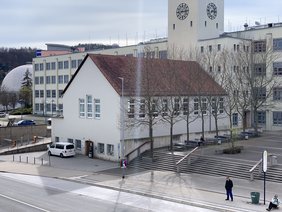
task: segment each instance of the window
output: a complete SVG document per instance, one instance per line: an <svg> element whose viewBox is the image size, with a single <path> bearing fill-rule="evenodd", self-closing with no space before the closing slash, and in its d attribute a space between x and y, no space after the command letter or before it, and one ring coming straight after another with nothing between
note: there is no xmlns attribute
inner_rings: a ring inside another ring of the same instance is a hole
<svg viewBox="0 0 282 212"><path fill-rule="evenodd" d="M70 138L68 138L67 141L69 143L74 143L74 140Z"/></svg>
<svg viewBox="0 0 282 212"><path fill-rule="evenodd" d="M266 112L264 111L258 111L257 114L257 123L260 124L265 124L266 122Z"/></svg>
<svg viewBox="0 0 282 212"><path fill-rule="evenodd" d="M241 50L240 49L240 47L237 43L237 51Z"/></svg>
<svg viewBox="0 0 282 212"><path fill-rule="evenodd" d="M68 69L69 67L69 61L64 61L64 69Z"/></svg>
<svg viewBox="0 0 282 212"><path fill-rule="evenodd" d="M273 63L273 75L278 76L282 76L282 62L275 62L277 63Z"/></svg>
<svg viewBox="0 0 282 212"><path fill-rule="evenodd" d="M162 59L167 59L167 51L163 50L165 51L159 51L159 58Z"/></svg>
<svg viewBox="0 0 282 212"><path fill-rule="evenodd" d="M145 116L145 99L141 99L140 101L139 116L140 118L144 118Z"/></svg>
<svg viewBox="0 0 282 212"><path fill-rule="evenodd" d="M194 114L197 115L199 114L199 100L200 99L196 98L194 100Z"/></svg>
<svg viewBox="0 0 282 212"><path fill-rule="evenodd" d="M236 44L234 44L233 47L234 51L236 51Z"/></svg>
<svg viewBox="0 0 282 212"><path fill-rule="evenodd" d="M130 99L129 101L128 99L128 118L134 118L134 106L135 108L134 103L134 99Z"/></svg>
<svg viewBox="0 0 282 212"><path fill-rule="evenodd" d="M44 64L42 63L40 63L39 66L40 71L43 71L44 69Z"/></svg>
<svg viewBox="0 0 282 212"><path fill-rule="evenodd" d="M102 143L98 143L98 153L103 154L104 154L104 144Z"/></svg>
<svg viewBox="0 0 282 212"><path fill-rule="evenodd" d="M71 60L71 68L76 68L77 66L77 61L75 60Z"/></svg>
<svg viewBox="0 0 282 212"><path fill-rule="evenodd" d="M207 25L207 21L205 21L205 28Z"/></svg>
<svg viewBox="0 0 282 212"><path fill-rule="evenodd" d="M216 23L216 27L218 30L218 23Z"/></svg>
<svg viewBox="0 0 282 212"><path fill-rule="evenodd" d="M39 104L37 102L35 105L35 111L39 111Z"/></svg>
<svg viewBox="0 0 282 212"><path fill-rule="evenodd" d="M213 46L209 45L209 52L212 52L212 47Z"/></svg>
<svg viewBox="0 0 282 212"><path fill-rule="evenodd" d="M204 51L204 47L202 45L201 47L201 53L205 52Z"/></svg>
<svg viewBox="0 0 282 212"><path fill-rule="evenodd" d="M44 84L44 77L42 76L40 76L39 81L40 84Z"/></svg>
<svg viewBox="0 0 282 212"><path fill-rule="evenodd" d="M82 62L82 59L79 59L77 62L77 63L79 67Z"/></svg>
<svg viewBox="0 0 282 212"><path fill-rule="evenodd" d="M63 75L59 75L58 78L58 84L63 84Z"/></svg>
<svg viewBox="0 0 282 212"><path fill-rule="evenodd" d="M220 51L221 51L221 44L218 44L217 48L218 46L217 50Z"/></svg>
<svg viewBox="0 0 282 212"><path fill-rule="evenodd" d="M221 72L221 66L218 66L218 72Z"/></svg>
<svg viewBox="0 0 282 212"><path fill-rule="evenodd" d="M167 99L163 99L162 102L162 116L167 116L168 115L167 111L168 113L168 100Z"/></svg>
<svg viewBox="0 0 282 212"><path fill-rule="evenodd" d="M86 97L87 101L87 118L93 118L93 103L92 96L91 95L87 95Z"/></svg>
<svg viewBox="0 0 282 212"><path fill-rule="evenodd" d="M46 90L46 96L47 98L51 98L51 90Z"/></svg>
<svg viewBox="0 0 282 212"><path fill-rule="evenodd" d="M157 117L158 115L158 111L157 106L158 108L158 103L156 99L153 99L152 102L152 106L151 110L152 108L152 113L153 117Z"/></svg>
<svg viewBox="0 0 282 212"><path fill-rule="evenodd" d="M96 119L100 119L101 115L101 108L100 99L94 99L94 102L95 106L94 104L95 110L95 117Z"/></svg>
<svg viewBox="0 0 282 212"><path fill-rule="evenodd" d="M46 63L46 70L50 70L51 68L51 64L50 63Z"/></svg>
<svg viewBox="0 0 282 212"><path fill-rule="evenodd" d="M46 110L47 112L51 112L51 105L52 104L48 103L46 105Z"/></svg>
<svg viewBox="0 0 282 212"><path fill-rule="evenodd" d="M52 90L52 98L56 98L56 90Z"/></svg>
<svg viewBox="0 0 282 212"><path fill-rule="evenodd" d="M201 107L202 114L205 114L203 115L207 114L207 99L206 98L202 98L201 100L202 104L202 109Z"/></svg>
<svg viewBox="0 0 282 212"><path fill-rule="evenodd" d="M64 83L68 83L69 81L69 75L64 75Z"/></svg>
<svg viewBox="0 0 282 212"><path fill-rule="evenodd" d="M211 106L212 112L211 110L212 114L216 114L217 110L216 105L216 98L212 98Z"/></svg>
<svg viewBox="0 0 282 212"><path fill-rule="evenodd" d="M232 116L232 125L234 126L238 126L238 113L233 113Z"/></svg>
<svg viewBox="0 0 282 212"><path fill-rule="evenodd" d="M56 84L56 76L51 76L51 82L52 84Z"/></svg>
<svg viewBox="0 0 282 212"><path fill-rule="evenodd" d="M60 61L58 63L58 69L63 69L63 63L64 62Z"/></svg>
<svg viewBox="0 0 282 212"><path fill-rule="evenodd" d="M209 68L209 72L212 72L213 69L211 65Z"/></svg>
<svg viewBox="0 0 282 212"><path fill-rule="evenodd" d="M219 113L222 113L220 114L224 113L224 98L220 98L219 101Z"/></svg>
<svg viewBox="0 0 282 212"><path fill-rule="evenodd" d="M51 62L51 68L52 70L56 70L56 62Z"/></svg>
<svg viewBox="0 0 282 212"><path fill-rule="evenodd" d="M83 118L85 117L85 100L83 99L79 99L79 116Z"/></svg>
<svg viewBox="0 0 282 212"><path fill-rule="evenodd" d="M253 42L254 52L256 53L265 52L266 50L266 41L264 40L260 41L255 41Z"/></svg>
<svg viewBox="0 0 282 212"><path fill-rule="evenodd" d="M188 115L189 113L189 99L188 98L184 98L183 101L183 113L184 115Z"/></svg>
<svg viewBox="0 0 282 212"><path fill-rule="evenodd" d="M40 91L40 98L44 98L44 90L40 90L39 93Z"/></svg>
<svg viewBox="0 0 282 212"><path fill-rule="evenodd" d="M263 88L259 87L255 87L253 92L254 94L254 98L257 100L265 100L266 98L266 87L261 87Z"/></svg>
<svg viewBox="0 0 282 212"><path fill-rule="evenodd" d="M76 150L81 150L81 140L77 139L75 139L75 142Z"/></svg>
<svg viewBox="0 0 282 212"><path fill-rule="evenodd" d="M35 84L39 84L39 77L35 77Z"/></svg>
<svg viewBox="0 0 282 212"><path fill-rule="evenodd" d="M51 84L51 76L46 76L46 84Z"/></svg>
<svg viewBox="0 0 282 212"><path fill-rule="evenodd" d="M274 87L273 90L273 100L282 100L282 87Z"/></svg>
<svg viewBox="0 0 282 212"><path fill-rule="evenodd" d="M35 71L39 71L39 64L35 64L34 67Z"/></svg>
<svg viewBox="0 0 282 212"><path fill-rule="evenodd" d="M278 38L280 39L273 39L273 50L276 51L282 50L282 38Z"/></svg>
<svg viewBox="0 0 282 212"><path fill-rule="evenodd" d="M113 156L114 154L114 145L108 144L107 145L107 154Z"/></svg>
<svg viewBox="0 0 282 212"><path fill-rule="evenodd" d="M59 140L60 142L59 137L55 137L55 142L59 142ZM56 145L56 148L60 149L64 149L60 147L62 146L61 145Z"/></svg>
<svg viewBox="0 0 282 212"><path fill-rule="evenodd" d="M273 112L273 125L281 125L282 123L282 112L280 111L275 111L277 112Z"/></svg>
<svg viewBox="0 0 282 212"><path fill-rule="evenodd" d="M173 30L175 30L175 24L173 24Z"/></svg>
<svg viewBox="0 0 282 212"><path fill-rule="evenodd" d="M191 20L190 22L190 27L194 26L193 25L193 22Z"/></svg>
<svg viewBox="0 0 282 212"><path fill-rule="evenodd" d="M254 72L255 76L266 76L266 64L254 64Z"/></svg>
<svg viewBox="0 0 282 212"><path fill-rule="evenodd" d="M180 99L179 98L175 98L174 101L174 115L179 115L180 111Z"/></svg>
<svg viewBox="0 0 282 212"><path fill-rule="evenodd" d="M51 105L52 109L52 114L54 110L55 112L56 110L56 104L54 104L53 101Z"/></svg>
<svg viewBox="0 0 282 212"><path fill-rule="evenodd" d="M35 97L38 98L39 98L39 90L35 90Z"/></svg>
<svg viewBox="0 0 282 212"><path fill-rule="evenodd" d="M58 90L58 97L61 98L62 96L63 90Z"/></svg>

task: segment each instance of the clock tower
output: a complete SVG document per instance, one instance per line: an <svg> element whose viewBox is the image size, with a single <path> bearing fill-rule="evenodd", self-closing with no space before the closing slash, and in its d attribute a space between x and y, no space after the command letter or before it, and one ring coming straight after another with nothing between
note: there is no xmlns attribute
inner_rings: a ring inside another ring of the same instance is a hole
<svg viewBox="0 0 282 212"><path fill-rule="evenodd" d="M187 49L197 46L198 41L202 40L215 38L224 32L224 0L168 0L168 47L170 48L174 47Z"/></svg>

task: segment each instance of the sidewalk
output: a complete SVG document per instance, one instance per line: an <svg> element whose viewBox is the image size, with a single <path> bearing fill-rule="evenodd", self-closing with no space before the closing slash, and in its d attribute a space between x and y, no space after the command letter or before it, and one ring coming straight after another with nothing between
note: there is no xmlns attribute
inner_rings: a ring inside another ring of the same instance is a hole
<svg viewBox="0 0 282 212"><path fill-rule="evenodd" d="M251 182L247 180L236 179L232 179L234 184L234 201L225 201L225 192L224 188L225 180L225 176L220 177L216 177L194 174L183 174L179 175L173 172L153 171L131 173L130 175L126 175L125 179L122 179L120 174L116 173L121 173L118 168L114 175L103 172L95 172L66 169L20 163L6 162L0 162L0 171L5 172L17 173L42 176L59 178L84 183L91 185L103 187L131 193L138 194L179 203L192 205L217 211L265 211L268 201L263 206L263 181L255 181ZM275 193L280 194L282 186L281 184L267 182L266 200L270 200ZM256 205L251 204L250 191L260 192L260 204Z"/></svg>

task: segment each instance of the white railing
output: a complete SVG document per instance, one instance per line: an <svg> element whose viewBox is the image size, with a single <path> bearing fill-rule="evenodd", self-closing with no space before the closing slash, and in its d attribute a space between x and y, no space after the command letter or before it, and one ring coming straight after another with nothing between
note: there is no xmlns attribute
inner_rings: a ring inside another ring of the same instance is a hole
<svg viewBox="0 0 282 212"><path fill-rule="evenodd" d="M195 152L198 148L197 146L196 148L195 148L186 155L176 163L177 173L180 173L180 170L182 162L186 159L187 159L188 166L191 162L191 157L190 159L191 154Z"/></svg>

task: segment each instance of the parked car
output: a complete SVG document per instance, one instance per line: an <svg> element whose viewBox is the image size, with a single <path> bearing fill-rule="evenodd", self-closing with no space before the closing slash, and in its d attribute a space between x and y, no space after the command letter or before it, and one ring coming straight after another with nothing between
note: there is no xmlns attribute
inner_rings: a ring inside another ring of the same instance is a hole
<svg viewBox="0 0 282 212"><path fill-rule="evenodd" d="M35 125L36 124L35 121L31 120L21 120L19 121L14 125L19 126L24 126Z"/></svg>
<svg viewBox="0 0 282 212"><path fill-rule="evenodd" d="M47 146L48 148L48 154L49 156L53 155L60 156L61 158L70 156L74 156L75 155L75 151L74 144L66 142L58 142Z"/></svg>
<svg viewBox="0 0 282 212"><path fill-rule="evenodd" d="M4 112L0 112L0 118L5 118L6 117L6 113Z"/></svg>

